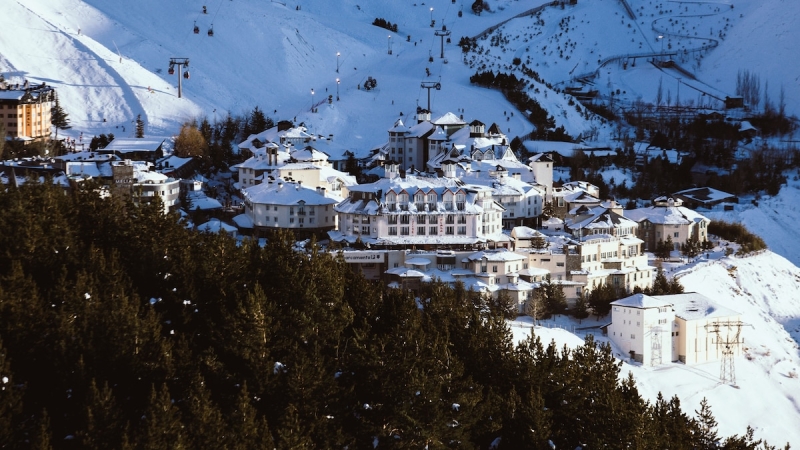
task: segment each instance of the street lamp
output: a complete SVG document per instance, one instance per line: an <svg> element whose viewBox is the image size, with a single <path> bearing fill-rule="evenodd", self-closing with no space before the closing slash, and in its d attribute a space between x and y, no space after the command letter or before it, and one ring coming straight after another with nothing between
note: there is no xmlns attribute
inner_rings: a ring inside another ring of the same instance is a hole
<svg viewBox="0 0 800 450"><path fill-rule="evenodd" d="M337 52L336 54L337 58L336 73L339 73L339 65L340 59L339 61L340 56L340 52Z"/></svg>
<svg viewBox="0 0 800 450"><path fill-rule="evenodd" d="M314 89L312 88L310 92L311 92L311 111L313 114L314 110Z"/></svg>
<svg viewBox="0 0 800 450"><path fill-rule="evenodd" d="M430 7L431 21L430 27L434 27L435 22L434 21L433 16L433 12L434 8L432 7Z"/></svg>
<svg viewBox="0 0 800 450"><path fill-rule="evenodd" d="M661 54L660 56L663 60L663 40L664 36L663 35L659 35L658 38L661 43Z"/></svg>
<svg viewBox="0 0 800 450"><path fill-rule="evenodd" d="M388 35L387 39L388 53L390 55L392 54L391 43L391 35Z"/></svg>
<svg viewBox="0 0 800 450"><path fill-rule="evenodd" d="M338 78L336 78L337 89L337 93L336 100L339 101L339 91L340 79Z"/></svg>

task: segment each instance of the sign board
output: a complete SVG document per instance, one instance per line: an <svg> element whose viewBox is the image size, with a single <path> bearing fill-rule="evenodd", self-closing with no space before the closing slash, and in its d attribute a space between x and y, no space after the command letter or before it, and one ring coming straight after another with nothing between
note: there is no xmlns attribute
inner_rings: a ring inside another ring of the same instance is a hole
<svg viewBox="0 0 800 450"><path fill-rule="evenodd" d="M362 264L363 263L383 263L385 260L385 252L381 251L349 251L345 252L342 252L345 262L350 263Z"/></svg>

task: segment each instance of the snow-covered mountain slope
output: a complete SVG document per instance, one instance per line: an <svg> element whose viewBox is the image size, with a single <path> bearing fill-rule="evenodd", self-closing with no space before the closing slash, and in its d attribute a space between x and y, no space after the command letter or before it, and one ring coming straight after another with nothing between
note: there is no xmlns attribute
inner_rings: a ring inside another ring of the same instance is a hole
<svg viewBox="0 0 800 450"><path fill-rule="evenodd" d="M796 173L789 175L787 182L776 196L762 198L757 201L758 206L753 204L750 198L744 198L739 205L735 205L735 211L721 211L717 210L702 213L713 220L724 220L730 222L741 222L752 232L761 237L772 251L783 256L796 265L800 265L800 243L796 224L800 223L800 206L797 201L800 196L800 182Z"/></svg>
<svg viewBox="0 0 800 450"><path fill-rule="evenodd" d="M660 391L667 399L677 394L685 411L692 416L703 398L707 398L719 425L719 435L743 434L748 424L754 428L756 438L762 438L779 447L788 442L794 447L800 445L800 365L800 300L797 294L800 290L800 269L779 255L767 251L758 255L745 258L727 258L700 264L677 275L687 292L698 292L729 308L741 313L742 321L749 325L742 328L744 356L735 360L736 387L719 383L720 362L713 362L696 365L669 363L654 368L630 364L623 354L616 355L624 361L621 376L633 372L641 395L654 402ZM573 347L583 342L576 336L562 329L538 327L534 331L545 343L555 340L558 344ZM512 325L517 340L531 329ZM599 337L598 341L607 342L607 338Z"/></svg>
<svg viewBox="0 0 800 450"><path fill-rule="evenodd" d="M200 4L189 0L124 2L96 0L10 0L0 18L0 71L13 80L43 81L56 86L75 127L68 135L108 133L130 135L135 115L142 114L150 134L174 134L184 120L204 116L211 120L246 112L257 105L275 119L294 119L355 149L366 150L382 143L390 126L400 113L413 114L417 106L427 106L427 92L419 83L442 80L442 89L430 91L434 113L462 112L467 120L498 121L510 136L527 134L532 127L520 117L502 116L512 108L498 92L470 85L468 77L478 69L511 70L514 56L561 88L575 75L596 70L600 62L613 55L691 49L717 41L720 47L698 59L691 52L682 57L686 67L699 72L702 83L668 70L660 70L643 60L615 61L604 66L593 85L604 95L620 89L622 99L653 101L659 80L663 80L665 95L687 99L703 101L699 89L718 96L732 94L737 69L750 68L769 80L774 102L783 84L790 113L800 96L790 43L800 38L791 18L800 14L798 4L780 0L730 2L628 2L638 18L631 21L619 0L580 1L576 6L544 8L534 16L513 17L543 4L512 0L489 1L490 10L476 17L462 1L432 0L425 2L294 1L209 0L205 15ZM529 90L573 136L599 127L601 139L610 134L596 121L586 121L564 97L535 82ZM486 49L469 67L456 44L462 36L475 36L502 22L502 26L485 41L478 40ZM190 79L184 82L184 98L177 99L177 75L167 75L169 57L190 57ZM446 24L452 43L444 43L445 60L439 57L442 40L433 33ZM370 25L378 17L398 25L397 33ZM368 92L357 88L370 76L378 79L378 88ZM769 17L779 17L769 33L762 32ZM503 36L504 44L491 47L491 37ZM311 103L323 102L317 114L311 114ZM196 23L200 34L191 32ZM205 33L213 27L213 38Z"/></svg>

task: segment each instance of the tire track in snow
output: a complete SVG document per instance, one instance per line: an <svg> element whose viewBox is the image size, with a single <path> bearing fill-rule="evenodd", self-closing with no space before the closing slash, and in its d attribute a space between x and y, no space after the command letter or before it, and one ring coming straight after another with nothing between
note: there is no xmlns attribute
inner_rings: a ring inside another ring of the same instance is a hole
<svg viewBox="0 0 800 450"><path fill-rule="evenodd" d="M140 112L146 125L150 123L149 118L145 109L134 91L120 73L109 64L109 62L94 51L88 46L75 37L65 32L59 27L26 6L22 2L16 1L20 6L38 18L44 23L51 28L53 32L61 35L69 42L71 42L75 49L83 52L94 57L96 62L122 91L122 98L124 102L130 110L133 118Z"/></svg>

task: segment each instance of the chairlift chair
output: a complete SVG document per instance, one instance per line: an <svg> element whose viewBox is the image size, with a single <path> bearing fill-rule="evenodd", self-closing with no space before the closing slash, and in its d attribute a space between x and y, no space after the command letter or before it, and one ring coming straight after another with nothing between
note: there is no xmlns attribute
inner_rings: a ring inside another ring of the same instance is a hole
<svg viewBox="0 0 800 450"><path fill-rule="evenodd" d="M183 77L186 79L189 79L190 78L190 74L188 70L183 73Z"/></svg>
<svg viewBox="0 0 800 450"><path fill-rule="evenodd" d="M196 20L193 28L194 34L199 34L199 28L196 24Z"/></svg>
<svg viewBox="0 0 800 450"><path fill-rule="evenodd" d="M168 70L168 74L170 75L174 75L175 71L173 66L171 64Z"/></svg>
<svg viewBox="0 0 800 450"><path fill-rule="evenodd" d="M214 36L213 25L214 24L212 24L207 33L209 37L213 37Z"/></svg>

